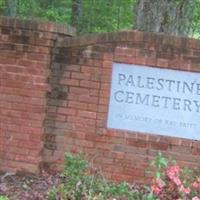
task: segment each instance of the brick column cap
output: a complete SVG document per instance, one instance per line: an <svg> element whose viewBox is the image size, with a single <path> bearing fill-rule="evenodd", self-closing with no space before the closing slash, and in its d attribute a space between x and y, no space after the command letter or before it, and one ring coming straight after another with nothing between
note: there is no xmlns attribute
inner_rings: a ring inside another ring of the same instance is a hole
<svg viewBox="0 0 200 200"><path fill-rule="evenodd" d="M65 24L53 23L54 22L41 21L25 19L16 18L1 16L0 19L0 27L11 27L30 30L36 31L36 30L44 32L49 32L62 34L70 36L75 36L76 34L76 30L75 28Z"/></svg>

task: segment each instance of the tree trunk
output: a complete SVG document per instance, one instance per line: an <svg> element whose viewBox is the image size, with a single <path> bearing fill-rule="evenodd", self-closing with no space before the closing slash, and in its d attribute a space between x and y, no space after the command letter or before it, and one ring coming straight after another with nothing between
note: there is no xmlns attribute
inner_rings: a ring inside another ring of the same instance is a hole
<svg viewBox="0 0 200 200"><path fill-rule="evenodd" d="M72 8L71 21L71 25L77 28L78 28L80 18L82 14L82 0L73 0L72 4Z"/></svg>
<svg viewBox="0 0 200 200"><path fill-rule="evenodd" d="M53 4L53 0L41 0L43 1L39 1L39 6L40 4L41 8L46 10L47 8L48 10L48 6L52 6Z"/></svg>
<svg viewBox="0 0 200 200"><path fill-rule="evenodd" d="M179 0L179 2L175 0L139 0L135 8L135 28L142 31L151 32L162 32L167 34L185 36L189 35L191 32L191 25L192 25L191 21L193 12L192 11L192 7L195 6L195 1L197 0Z"/></svg>
<svg viewBox="0 0 200 200"><path fill-rule="evenodd" d="M8 9L7 10L7 15L12 17L16 17L17 15L17 0L7 0Z"/></svg>

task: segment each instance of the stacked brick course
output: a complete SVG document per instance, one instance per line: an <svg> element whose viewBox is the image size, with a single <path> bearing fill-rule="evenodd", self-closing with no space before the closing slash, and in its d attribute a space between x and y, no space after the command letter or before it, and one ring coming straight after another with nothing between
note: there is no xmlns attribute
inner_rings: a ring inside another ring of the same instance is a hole
<svg viewBox="0 0 200 200"><path fill-rule="evenodd" d="M199 57L200 53L199 49L200 43L198 40L182 38L150 33L146 33L131 31L129 32L111 33L92 36L85 36L67 39L61 42L62 48L57 55L61 61L63 75L60 80L63 89L67 94L55 112L60 121L62 121L63 135L59 134L61 138L63 146L61 152L54 155L62 155L63 149L68 151L77 152L85 152L96 166L103 170L108 178L116 180L124 180L142 182L148 181L145 171L149 161L156 155L158 151L162 151L164 155L168 156L170 155L177 159L181 165L192 166L198 166L199 148L200 142L191 140L149 134L109 129L106 127L108 111L112 69L113 62L144 65L155 67L198 72L200 61ZM47 155L52 158L51 149ZM65 59L67 54L71 59Z"/></svg>
<svg viewBox="0 0 200 200"><path fill-rule="evenodd" d="M199 166L197 160L200 154L200 142L196 141L149 134L108 129L106 125L107 121L108 108L113 62L146 65L154 67L189 71L200 72L200 44L198 40L148 33L133 31L76 37L68 37L73 33L60 31L58 27L44 30L32 27L31 31L26 30L25 26L16 28L15 25L4 25L5 17L1 22L1 42L2 46L0 63L1 71L1 88L0 105L1 109L0 158L0 169L19 169L23 168L35 171L41 162L48 165L56 167L62 166L65 151L78 152L85 152L92 163L103 171L107 178L115 180L124 180L140 182L148 181L145 171L149 161L156 155L159 150L165 155L172 155L181 165L194 166ZM15 35L18 29L20 37ZM21 36L27 36L22 40ZM35 41L33 45L30 41Z"/></svg>
<svg viewBox="0 0 200 200"><path fill-rule="evenodd" d="M29 171L38 171L39 165L42 160L43 140L44 128L43 124L46 113L46 94L49 88L47 80L50 72L49 64L51 64L52 56L52 50L56 42L60 38L70 36L75 30L63 26L50 23L40 23L31 21L14 19L3 17L0 20L0 166L2 170L20 170L25 169Z"/></svg>

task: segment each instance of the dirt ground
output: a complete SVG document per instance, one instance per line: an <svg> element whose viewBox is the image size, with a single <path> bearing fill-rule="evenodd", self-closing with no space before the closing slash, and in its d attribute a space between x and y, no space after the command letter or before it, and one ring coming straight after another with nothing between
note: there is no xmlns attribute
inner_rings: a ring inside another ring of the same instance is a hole
<svg viewBox="0 0 200 200"><path fill-rule="evenodd" d="M10 200L46 200L48 191L54 186L58 185L61 181L61 179L58 174L52 173L46 171L42 171L39 175L37 175L29 173L19 172L15 174L13 173L6 173L0 172L0 195L4 195L10 198L8 199Z"/></svg>

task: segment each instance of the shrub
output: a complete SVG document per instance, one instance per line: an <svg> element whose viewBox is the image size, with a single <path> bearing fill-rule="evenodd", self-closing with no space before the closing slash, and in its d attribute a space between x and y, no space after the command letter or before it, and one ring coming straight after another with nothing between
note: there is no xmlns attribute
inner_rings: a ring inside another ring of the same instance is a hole
<svg viewBox="0 0 200 200"><path fill-rule="evenodd" d="M98 173L94 175L89 175L90 168L88 162L85 160L83 155L76 155L66 154L65 159L65 163L64 172L62 173L63 183L56 188L54 187L48 194L49 200L54 200L59 198L65 200L69 199L72 200L78 200L82 199L93 200L106 200L110 199L121 198L133 200L139 200L144 199L141 194L137 190L133 190L129 184L125 182L120 183L116 183L108 182Z"/></svg>
<svg viewBox="0 0 200 200"><path fill-rule="evenodd" d="M155 173L153 181L152 180L151 190L154 195L155 198L159 198L161 200L171 199L188 200L200 200L200 174L198 170L192 170L188 168L180 168L180 166L174 161L170 159L166 160L160 152L153 161L152 160L151 166L153 166L155 170Z"/></svg>
<svg viewBox="0 0 200 200"><path fill-rule="evenodd" d="M173 160L164 158L160 152L150 164L152 168L153 177L151 187L145 186L142 188L136 189L129 184L125 182L119 183L115 183L106 181L98 172L93 175L90 174L91 167L84 157L83 155L72 155L67 153L65 157L65 162L64 171L61 175L63 181L59 186L51 189L48 194L48 200L55 200L59 199L66 200L115 200L119 199L128 200L200 200L200 174L199 170L193 170L186 168L181 169L179 165Z"/></svg>

